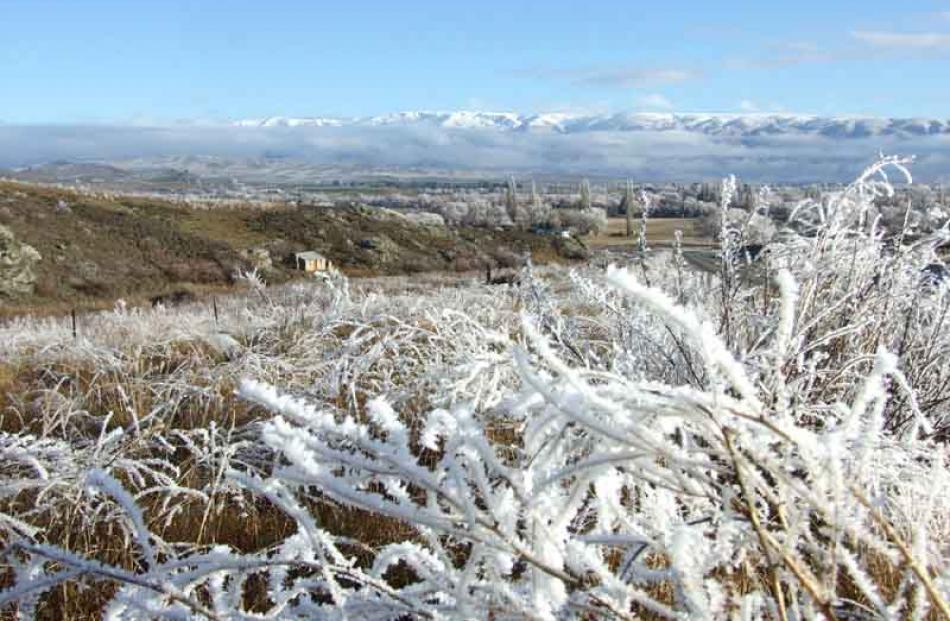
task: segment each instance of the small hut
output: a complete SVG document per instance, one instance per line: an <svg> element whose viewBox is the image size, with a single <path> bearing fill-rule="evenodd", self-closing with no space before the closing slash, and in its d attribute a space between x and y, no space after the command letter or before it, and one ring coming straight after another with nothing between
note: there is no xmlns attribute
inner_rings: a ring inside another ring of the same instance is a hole
<svg viewBox="0 0 950 621"><path fill-rule="evenodd" d="M319 272L331 270L332 264L329 259L317 252L313 251L306 251L300 252L294 254L294 261L296 269L307 272Z"/></svg>

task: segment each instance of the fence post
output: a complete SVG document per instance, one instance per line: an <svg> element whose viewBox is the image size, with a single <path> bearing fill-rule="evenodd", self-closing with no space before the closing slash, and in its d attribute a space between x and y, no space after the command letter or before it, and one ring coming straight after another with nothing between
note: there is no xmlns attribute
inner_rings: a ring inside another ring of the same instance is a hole
<svg viewBox="0 0 950 621"><path fill-rule="evenodd" d="M218 309L216 301L216 296L212 296L213 307L213 311L215 324L217 327L218 321Z"/></svg>
<svg viewBox="0 0 950 621"><path fill-rule="evenodd" d="M72 335L74 340L78 340L77 325L77 317L75 308L71 308L71 315Z"/></svg>

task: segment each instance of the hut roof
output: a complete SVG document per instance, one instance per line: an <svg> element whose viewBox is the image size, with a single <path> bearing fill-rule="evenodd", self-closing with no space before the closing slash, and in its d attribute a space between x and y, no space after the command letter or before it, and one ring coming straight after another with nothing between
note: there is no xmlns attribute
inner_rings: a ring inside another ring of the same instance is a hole
<svg viewBox="0 0 950 621"><path fill-rule="evenodd" d="M298 252L294 255L298 260L311 261L315 260L326 259L326 257L318 252L314 251L306 251L302 252Z"/></svg>

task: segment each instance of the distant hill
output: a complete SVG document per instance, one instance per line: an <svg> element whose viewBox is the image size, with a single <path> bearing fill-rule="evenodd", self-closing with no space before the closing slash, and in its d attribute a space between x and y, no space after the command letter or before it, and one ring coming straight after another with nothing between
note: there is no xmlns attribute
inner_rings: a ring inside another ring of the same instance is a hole
<svg viewBox="0 0 950 621"><path fill-rule="evenodd" d="M520 253L529 252L539 263L558 258L560 239L523 232L420 226L397 213L351 205L335 207L285 207L265 209L246 207L196 208L155 199L105 198L19 183L5 182L0 183L0 225L12 233L19 248L26 244L42 257L30 268L35 277L30 293L0 298L0 316L35 310L49 310L105 305L120 297L130 302L146 302L150 296L183 289L198 293L231 287L236 270L259 267L266 282L275 283L302 276L288 260L294 251L317 250L329 258L345 273L355 276L425 272L481 270L486 263L514 265Z"/></svg>

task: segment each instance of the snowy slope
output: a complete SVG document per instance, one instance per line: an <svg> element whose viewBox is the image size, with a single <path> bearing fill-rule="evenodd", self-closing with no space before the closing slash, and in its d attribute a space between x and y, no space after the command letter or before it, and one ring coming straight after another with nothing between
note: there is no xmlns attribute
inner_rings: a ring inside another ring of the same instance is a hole
<svg viewBox="0 0 950 621"><path fill-rule="evenodd" d="M583 115L564 113L553 113L526 115L508 112L457 111L451 112L407 111L378 116L359 118L292 118L276 117L236 121L234 126L263 128L278 127L321 127L428 126L452 129L485 129L503 131L575 133L598 131L690 132L711 136L740 137L773 136L786 134L815 135L837 138L857 138L879 136L920 136L950 134L950 120L859 117L822 117L810 115L766 114L722 114L624 113L605 115Z"/></svg>

